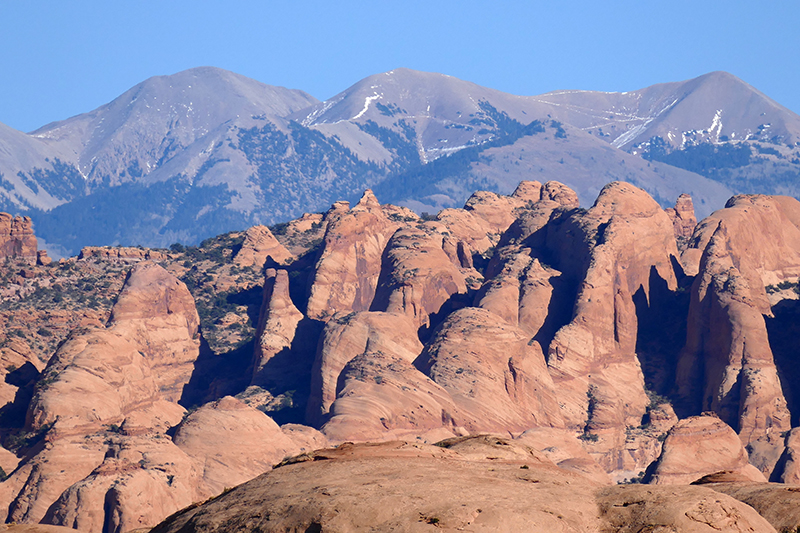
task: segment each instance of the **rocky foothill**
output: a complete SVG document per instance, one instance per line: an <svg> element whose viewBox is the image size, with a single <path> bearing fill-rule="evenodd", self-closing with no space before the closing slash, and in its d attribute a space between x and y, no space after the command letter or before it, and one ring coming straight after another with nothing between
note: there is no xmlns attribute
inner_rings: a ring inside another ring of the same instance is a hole
<svg viewBox="0 0 800 533"><path fill-rule="evenodd" d="M691 198L683 194L672 209L663 210L645 191L623 182L607 184L589 209L580 208L576 193L558 182L522 182L511 196L477 191L464 206L421 218L408 209L381 204L369 189L355 205L337 201L325 214L311 214L271 228L260 226L206 240L198 247L174 245L169 249L86 247L78 257L53 261L39 252L29 219L0 215L0 254L3 258L0 315L0 519L8 531L217 531L477 530L482 531L792 531L800 525L800 432L800 368L794 352L800 328L800 202L789 197L739 196L697 224Z"/></svg>

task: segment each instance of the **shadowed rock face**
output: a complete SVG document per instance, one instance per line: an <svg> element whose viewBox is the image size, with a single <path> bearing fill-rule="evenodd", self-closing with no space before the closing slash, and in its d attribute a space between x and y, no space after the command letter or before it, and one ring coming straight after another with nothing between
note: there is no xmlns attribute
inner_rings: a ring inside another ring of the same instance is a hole
<svg viewBox="0 0 800 533"><path fill-rule="evenodd" d="M340 388L341 373L352 359L367 352L384 354L407 361L410 365L423 349L416 335L416 330L411 320L403 315L379 312L364 312L337 315L328 323L323 331L312 371L310 396L307 417L313 423L319 423L324 420L337 396Z"/></svg>
<svg viewBox="0 0 800 533"><path fill-rule="evenodd" d="M665 210L672 221L676 239L679 250L683 250L688 246L688 242L692 235L697 224L694 207L691 197L687 194L683 194L678 197L674 208L668 208Z"/></svg>
<svg viewBox="0 0 800 533"><path fill-rule="evenodd" d="M718 211L699 224L684 255L686 264L696 263L698 274L692 287L686 346L681 354L676 382L682 413L711 409L737 431L745 443L751 443L791 429L791 414L787 405L785 392L792 393L791 364L778 368L772 346L786 360L787 345L778 332L770 337L764 317L772 317L773 302L796 297L785 293L767 294L766 287L779 285L785 281L794 282L800 278L800 202L791 198L750 195L733 197L725 209Z"/></svg>
<svg viewBox="0 0 800 533"><path fill-rule="evenodd" d="M672 262L678 256L671 220L646 193L627 184L613 182L603 189L593 207L588 210L557 211L543 224L543 217L531 221L526 230L518 229L520 238L531 243L531 255L557 268L561 275L554 271L544 279L557 278L573 287L571 294L563 290L559 296L572 299L572 319L557 330L546 347L548 366L559 394L564 419L568 425L597 435L599 440L593 447L607 469L623 468L626 458L617 451L624 448L626 426L639 426L648 402L644 389L644 378L637 354L638 318L634 296L640 292L649 300L652 279L661 280L669 291L677 289L677 281Z"/></svg>
<svg viewBox="0 0 800 533"><path fill-rule="evenodd" d="M304 316L295 306L289 295L289 278L286 270L267 269L257 335L253 364L252 384L268 386L274 384L280 385L287 381L292 382L291 376L303 367L291 354L293 341L299 324Z"/></svg>

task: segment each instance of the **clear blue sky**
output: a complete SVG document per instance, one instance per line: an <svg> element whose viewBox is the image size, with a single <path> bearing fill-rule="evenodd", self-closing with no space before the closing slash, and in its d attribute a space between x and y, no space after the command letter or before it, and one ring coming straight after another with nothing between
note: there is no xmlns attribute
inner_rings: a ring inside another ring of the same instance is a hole
<svg viewBox="0 0 800 533"><path fill-rule="evenodd" d="M302 89L320 99L329 98L364 77L398 67L439 72L515 94L537 94L557 89L632 90L660 82L684 80L715 70L728 70L795 112L800 112L800 1L599 1L495 2L418 0L358 2L354 1L58 0L0 0L0 122L24 131L99 107L150 76L170 74L192 67L208 65L224 68L269 84Z"/></svg>

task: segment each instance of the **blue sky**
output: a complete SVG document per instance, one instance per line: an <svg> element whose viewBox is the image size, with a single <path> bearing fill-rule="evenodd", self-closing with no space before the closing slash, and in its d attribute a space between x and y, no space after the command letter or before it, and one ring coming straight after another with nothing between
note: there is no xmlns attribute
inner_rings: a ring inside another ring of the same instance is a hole
<svg viewBox="0 0 800 533"><path fill-rule="evenodd" d="M423 1L311 1L51 0L0 0L0 122L24 131L99 107L150 76L169 74L204 64L224 68L269 84L302 89L320 99L326 99L366 76L400 67L439 72L515 94L537 94L557 89L632 90L660 82L684 80L715 70L728 70L795 112L800 112L800 1L618 1L530 2Z"/></svg>

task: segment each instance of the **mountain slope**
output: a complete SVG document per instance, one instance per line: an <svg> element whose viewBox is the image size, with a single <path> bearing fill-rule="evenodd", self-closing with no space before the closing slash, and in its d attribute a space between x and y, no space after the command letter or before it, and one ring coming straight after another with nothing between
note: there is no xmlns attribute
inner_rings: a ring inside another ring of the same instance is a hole
<svg viewBox="0 0 800 533"><path fill-rule="evenodd" d="M799 196L800 156L800 118L728 73L713 73L683 82L667 83L627 93L565 91L536 96L515 96L441 74L399 69L368 77L323 103L300 91L269 86L220 69L205 67L148 79L97 110L40 128L28 136L12 130L0 136L0 149L10 154L0 164L8 209L25 211L34 219L38 235L72 253L87 244L169 245L174 242L195 243L215 234L256 224L274 224L310 211L322 211L339 198L355 200L362 189L372 187L387 201L428 211L461 205L475 188L510 194L521 179L556 179L573 187L587 206L606 182L622 179L644 188L663 205L672 204L679 193L691 193L702 216L720 207L733 192L778 192Z"/></svg>
<svg viewBox="0 0 800 533"><path fill-rule="evenodd" d="M26 210L31 208L50 209L82 193L83 189L83 180L70 164L70 153L61 147L54 147L0 123L0 209L9 210Z"/></svg>
<svg viewBox="0 0 800 533"><path fill-rule="evenodd" d="M800 140L800 117L772 100L745 82L726 72L713 72L687 81L659 84L635 91L618 93L606 93L590 91L559 91L535 97L537 101L559 107L558 119L582 128L611 142L613 146L627 150L657 135L667 139L672 147L681 148L688 142L693 143L708 141L758 139L793 144Z"/></svg>
<svg viewBox="0 0 800 533"><path fill-rule="evenodd" d="M34 131L31 135L50 144L66 148L75 154L77 166L92 186L104 182L111 185L133 181L157 168L176 154L221 126L242 117L261 116L282 116L315 103L316 99L301 91L269 86L234 73L211 67L200 67L169 76L157 76L142 82L111 102L91 112L50 124Z"/></svg>

